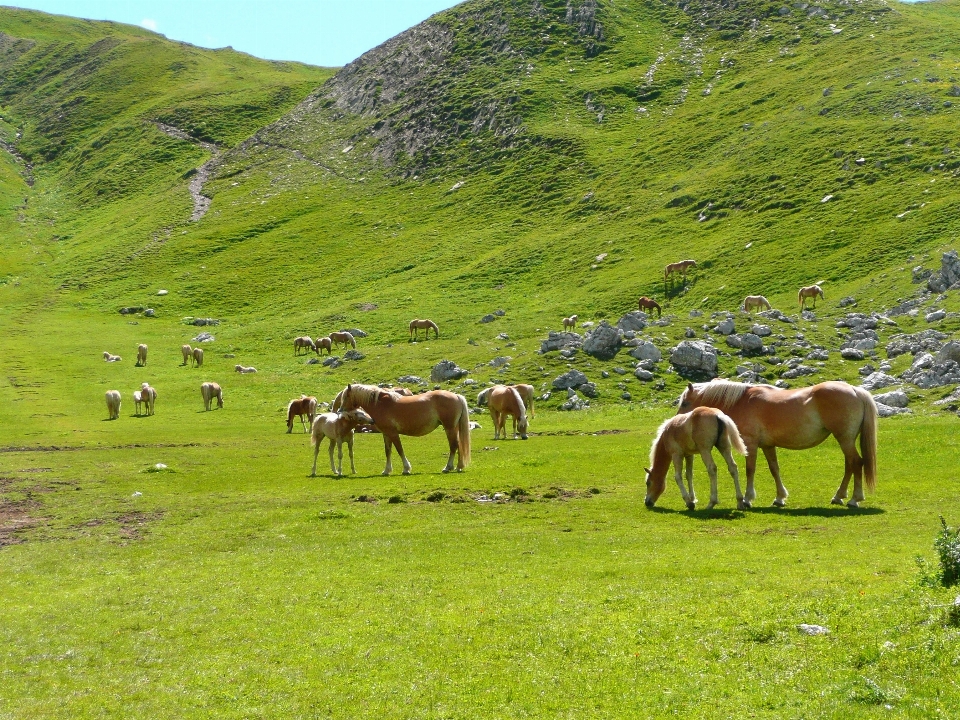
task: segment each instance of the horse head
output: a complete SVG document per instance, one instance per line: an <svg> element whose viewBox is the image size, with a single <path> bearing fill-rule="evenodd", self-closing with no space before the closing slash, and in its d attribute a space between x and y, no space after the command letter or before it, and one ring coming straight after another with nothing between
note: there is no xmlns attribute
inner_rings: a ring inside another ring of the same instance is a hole
<svg viewBox="0 0 960 720"><path fill-rule="evenodd" d="M342 413L348 416L355 425L373 425L374 421L363 409L358 408L344 413Z"/></svg>

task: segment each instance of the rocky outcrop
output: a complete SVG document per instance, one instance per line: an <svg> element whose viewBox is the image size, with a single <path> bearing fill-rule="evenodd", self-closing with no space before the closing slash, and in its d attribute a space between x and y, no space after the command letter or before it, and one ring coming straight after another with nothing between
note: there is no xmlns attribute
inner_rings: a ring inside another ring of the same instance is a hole
<svg viewBox="0 0 960 720"><path fill-rule="evenodd" d="M910 368L902 374L904 380L924 389L953 384L960 384L960 364L952 360L940 360L929 353L923 353L916 358Z"/></svg>
<svg viewBox="0 0 960 720"><path fill-rule="evenodd" d="M646 313L638 310L627 313L622 316L617 323L617 327L624 331L630 331L639 332L646 328L649 319Z"/></svg>
<svg viewBox="0 0 960 720"><path fill-rule="evenodd" d="M955 249L944 253L941 258L941 270L932 274L927 281L927 287L933 292L941 293L949 289L960 289L960 257Z"/></svg>
<svg viewBox="0 0 960 720"><path fill-rule="evenodd" d="M584 352L601 360L610 360L616 355L620 348L621 342L620 330L602 321L600 325L588 332L581 347Z"/></svg>
<svg viewBox="0 0 960 720"><path fill-rule="evenodd" d="M552 388L560 390L565 390L578 387L588 382L586 375L577 369L572 369L567 372L559 376L552 381Z"/></svg>
<svg viewBox="0 0 960 720"><path fill-rule="evenodd" d="M558 332L550 331L547 339L541 342L540 354L544 354L548 352L569 348L580 349L584 338L580 334L572 332Z"/></svg>
<svg viewBox="0 0 960 720"><path fill-rule="evenodd" d="M943 346L943 342L950 336L946 334L935 330L930 329L912 334L902 334L894 335L886 346L886 351L888 358L893 358L908 352L913 355L924 352L936 352Z"/></svg>
<svg viewBox="0 0 960 720"><path fill-rule="evenodd" d="M435 383L458 379L468 374L468 371L458 366L452 361L444 359L435 365L431 371L430 380Z"/></svg>
<svg viewBox="0 0 960 720"><path fill-rule="evenodd" d="M670 362L683 377L699 380L704 379L716 378L718 365L716 349L709 343L704 341L690 341L684 340L671 350Z"/></svg>
<svg viewBox="0 0 960 720"><path fill-rule="evenodd" d="M898 379L881 371L877 371L867 376L860 385L865 389L870 391L898 384L901 382Z"/></svg>

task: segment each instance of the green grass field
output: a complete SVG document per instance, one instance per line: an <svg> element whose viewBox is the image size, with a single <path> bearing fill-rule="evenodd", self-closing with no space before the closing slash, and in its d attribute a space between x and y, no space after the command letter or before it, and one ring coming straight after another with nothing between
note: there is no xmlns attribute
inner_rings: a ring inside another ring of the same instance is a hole
<svg viewBox="0 0 960 720"><path fill-rule="evenodd" d="M939 514L960 523L957 416L934 404L955 388L909 389L913 415L881 420L878 489L858 511L828 505L844 468L836 442L780 456L789 507L772 510L773 480L760 467L756 510L736 512L732 481L720 473L720 508L686 512L672 483L654 511L643 508L643 470L657 425L669 416L686 381L660 362L654 382L639 382L625 350L610 361L537 352L564 315L614 322L644 294L662 298L669 323L643 332L666 353L691 329L701 338L748 293L761 293L795 316L797 286L822 280L827 294L813 321L771 322L781 358L805 357L800 339L831 353L794 384L859 379L863 362L841 360L836 320L849 311L880 312L917 293L912 267L939 268L940 252L957 247L957 129L960 28L957 2L721 6L694 0L685 6L606 0L596 12L604 37L580 33L561 0L465 3L430 21L449 52L389 104L363 115L341 110L318 89L335 71L173 43L140 29L0 8L0 616L0 718L121 717L729 717L960 717L960 631L947 615L957 591L924 585L914 557L932 559ZM473 463L464 474L439 474L447 453L442 433L404 440L414 475L384 477L381 437L357 436L357 475L341 478L308 476L313 455L306 434L284 432L284 407L303 391L328 402L347 382L393 382L406 373L425 377L445 357L471 373L443 386L473 398L489 382L531 382L541 394L570 366L584 371L600 392L586 412L559 413L563 392L539 403L528 442L494 440L489 416L474 414ZM960 295L952 291L880 326L880 354L892 335L932 328L958 336ZM329 369L293 355L292 338L359 326L361 358ZM214 200L203 219L191 223L190 179L210 155L200 142L217 145L220 162L202 191ZM687 286L663 287L662 265L688 256L700 261ZM181 366L180 347L205 330L214 334L201 369ZM426 144L385 161L377 153L384 128ZM155 417L134 417L132 393L146 380L159 391ZM441 326L440 338L409 343L407 322L429 316ZM223 385L225 409L204 413L198 387L205 380ZM717 338L721 377L745 361ZM111 388L124 395L120 420L108 421L103 396ZM386 87L397 78L372 61L361 69ZM156 317L119 314L123 306L152 307ZM806 636L800 623L826 625L830 635ZM697 463L700 504L709 494L705 470ZM150 347L147 367L134 367L139 342ZM951 314L934 325L922 318L934 306ZM174 125L194 140L170 138L157 124ZM760 373L774 383L785 367L769 364ZM913 357L893 358L890 373L905 371ZM213 328L186 324L191 317L216 317ZM758 319L736 313L738 333ZM234 374L236 363L258 367L256 375Z"/></svg>

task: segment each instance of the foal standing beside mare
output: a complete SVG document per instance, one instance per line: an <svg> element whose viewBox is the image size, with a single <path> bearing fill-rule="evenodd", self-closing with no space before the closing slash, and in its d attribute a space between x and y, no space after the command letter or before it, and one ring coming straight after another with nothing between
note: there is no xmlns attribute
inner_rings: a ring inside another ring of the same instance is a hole
<svg viewBox="0 0 960 720"><path fill-rule="evenodd" d="M343 456L342 445L345 440L348 446L351 472L355 473L353 446L355 428L360 425L369 425L374 424L372 418L360 408L351 411L341 412L322 413L317 415L312 424L311 441L314 447L314 459L311 477L316 477L317 458L323 439L328 438L331 471L338 476L343 476L342 465ZM338 467L334 467L334 445L338 451Z"/></svg>

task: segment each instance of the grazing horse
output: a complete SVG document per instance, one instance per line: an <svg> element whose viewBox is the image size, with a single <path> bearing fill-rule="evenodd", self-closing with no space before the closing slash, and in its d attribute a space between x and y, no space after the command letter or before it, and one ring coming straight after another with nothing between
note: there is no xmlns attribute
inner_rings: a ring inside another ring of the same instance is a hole
<svg viewBox="0 0 960 720"><path fill-rule="evenodd" d="M665 266L664 275L664 282L666 283L669 276L675 273L681 273L684 283L688 269L697 267L696 261L692 260L686 260L678 262L669 264Z"/></svg>
<svg viewBox="0 0 960 720"><path fill-rule="evenodd" d="M133 398L135 405L135 413L138 417L141 413L142 409L142 395L141 391L135 391L133 394Z"/></svg>
<svg viewBox="0 0 960 720"><path fill-rule="evenodd" d="M527 428L528 424L523 401L516 388L502 385L496 385L491 388L488 397L488 403L495 431L495 440L500 439L500 433L506 438L505 425L507 414L513 417L513 437L516 438L518 431L522 440L527 440Z"/></svg>
<svg viewBox="0 0 960 720"><path fill-rule="evenodd" d="M341 412L322 413L317 415L312 424L311 442L314 447L314 459L311 477L316 477L317 460L321 444L324 438L329 438L329 452L331 471L338 476L342 476L342 462L343 458L342 445L345 440L348 447L350 463L352 473L356 472L354 462L353 444L355 428L361 425L373 425L373 419L361 409L356 409L351 411ZM334 445L338 452L338 467L334 467Z"/></svg>
<svg viewBox="0 0 960 720"><path fill-rule="evenodd" d="M198 347L193 349L192 353L193 363L193 367L201 367L203 363L204 350Z"/></svg>
<svg viewBox="0 0 960 720"><path fill-rule="evenodd" d="M307 432L304 417L306 417L312 425L316 413L317 401L316 397L301 395L301 397L291 400L287 408L287 434L292 433L293 423L294 416L299 416L300 420L305 432Z"/></svg>
<svg viewBox="0 0 960 720"><path fill-rule="evenodd" d="M211 410L211 405L213 398L217 398L217 407L223 409L223 403L222 390L218 383L212 382L204 382L201 386L201 395L204 402L205 410L207 411Z"/></svg>
<svg viewBox="0 0 960 720"><path fill-rule="evenodd" d="M328 337L318 337L315 342L315 350L318 355L322 355L321 349L326 349L328 354L328 355L332 354L332 340Z"/></svg>
<svg viewBox="0 0 960 720"><path fill-rule="evenodd" d="M332 332L329 336L332 344L335 346L339 344L343 344L345 348L349 344L351 347L356 348L356 341L353 335L347 331L340 332Z"/></svg>
<svg viewBox="0 0 960 720"><path fill-rule="evenodd" d="M369 385L354 385L346 386L342 394L342 410L350 410L360 407L370 415L383 435L386 460L386 465L382 475L389 475L392 470L391 455L392 447L396 447L402 461L404 475L410 474L411 466L404 454L399 435L420 436L429 434L439 426L443 426L447 436L449 447L448 461L442 472L452 472L454 453L458 455L457 472L462 471L470 462L470 449L469 408L465 397L445 390L437 390L407 397Z"/></svg>
<svg viewBox="0 0 960 720"><path fill-rule="evenodd" d="M137 352L137 360L135 366L140 367L145 366L147 361L147 356L148 346L145 344L139 344Z"/></svg>
<svg viewBox="0 0 960 720"><path fill-rule="evenodd" d="M114 355L106 351L103 354L104 361L109 362L116 362L121 361L121 357L117 355Z"/></svg>
<svg viewBox="0 0 960 720"><path fill-rule="evenodd" d="M578 319L578 315L575 314L571 316L562 318L562 322L563 330L565 330L569 327L570 328L575 328Z"/></svg>
<svg viewBox="0 0 960 720"><path fill-rule="evenodd" d="M121 402L121 395L119 391L113 390L105 392L105 399L108 410L108 420L114 420L119 418Z"/></svg>
<svg viewBox="0 0 960 720"><path fill-rule="evenodd" d="M308 336L302 336L294 339L293 343L295 355L299 354L301 349L304 349L307 353L311 349L319 354L319 353L313 340Z"/></svg>
<svg viewBox="0 0 960 720"><path fill-rule="evenodd" d="M700 454L706 466L711 485L711 494L708 509L715 507L718 502L718 489L717 466L712 456L714 446L719 449L733 478L739 510L746 508L740 486L738 468L730 450L746 455L747 450L733 420L717 409L708 407L698 407L690 412L674 416L661 424L650 451L650 468L644 468L647 475L645 505L651 509L666 488L666 477L671 461L674 467L676 481L688 510L695 510L697 500L693 485L693 460L695 454ZM684 487L682 470L685 461L688 490Z"/></svg>
<svg viewBox="0 0 960 720"><path fill-rule="evenodd" d="M535 398L535 390L534 386L527 384L517 384L508 386L514 388L520 396L526 409L529 413L531 418L535 416L534 402ZM477 399L477 405L484 406L488 404L488 397L493 387L485 389L478 394Z"/></svg>
<svg viewBox="0 0 960 720"><path fill-rule="evenodd" d="M181 351L183 359L182 366L188 365L192 356L192 349L189 344L185 344L181 346Z"/></svg>
<svg viewBox="0 0 960 720"><path fill-rule="evenodd" d="M438 327L432 320L426 319L415 319L410 321L409 326L410 335L417 339L419 329L425 329L425 339L429 339L429 330L433 329L435 333L435 339L437 339L439 335Z"/></svg>
<svg viewBox="0 0 960 720"><path fill-rule="evenodd" d="M771 310L771 305L765 297L760 295L756 295L754 296L746 296L743 302L743 308L744 312L749 313L752 309L762 308L766 310Z"/></svg>
<svg viewBox="0 0 960 720"><path fill-rule="evenodd" d="M155 401L157 397L157 393L155 389L145 382L141 386L141 397L146 415L153 415L154 411Z"/></svg>
<svg viewBox="0 0 960 720"><path fill-rule="evenodd" d="M251 366L249 367L238 364L235 367L235 371L242 374L247 374L256 373L257 369Z"/></svg>
<svg viewBox="0 0 960 720"><path fill-rule="evenodd" d="M798 302L801 308L805 307L806 298L813 298L813 307L816 308L816 300L818 296L822 299L824 299L824 295L823 291L819 285L811 285L813 286L801 287L798 292Z"/></svg>
<svg viewBox="0 0 960 720"><path fill-rule="evenodd" d="M777 487L777 495L773 505L781 508L785 505L788 492L781 482L776 452L777 447L800 450L815 447L832 434L837 440L845 456L845 469L843 479L831 503L841 505L846 497L850 477L854 477L854 494L847 506L857 507L864 498L862 479L866 480L866 487L872 491L876 485L877 407L869 391L838 381L829 381L809 387L792 390L720 380L707 383L689 384L680 399L678 412L683 413L700 406L714 407L722 410L734 420L747 448L746 468L747 482L744 504L749 508L755 498L754 479L758 449L763 451ZM860 436L860 455L856 448L856 438Z"/></svg>
<svg viewBox="0 0 960 720"><path fill-rule="evenodd" d="M658 318L662 317L662 310L660 305L653 299L645 296L641 296L638 301L638 309L642 311L656 309L658 313Z"/></svg>

